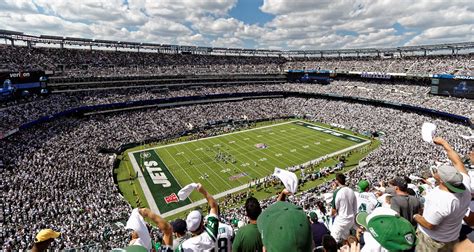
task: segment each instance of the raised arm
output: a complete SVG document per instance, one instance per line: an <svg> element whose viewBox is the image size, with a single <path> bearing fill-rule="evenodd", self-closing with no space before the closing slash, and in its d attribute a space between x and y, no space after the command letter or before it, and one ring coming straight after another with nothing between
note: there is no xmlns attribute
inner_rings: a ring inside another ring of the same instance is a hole
<svg viewBox="0 0 474 252"><path fill-rule="evenodd" d="M203 194L207 201L210 208L210 209L209 213L217 216L218 212L218 205L216 201L211 194L208 193L203 186L199 183L197 188L195 189L202 194Z"/></svg>
<svg viewBox="0 0 474 252"><path fill-rule="evenodd" d="M277 201L286 201L286 197L292 193L290 192L285 188L286 189L283 189L281 193L279 195L277 199Z"/></svg>
<svg viewBox="0 0 474 252"><path fill-rule="evenodd" d="M173 232L171 224L160 216L152 212L150 209L146 208L141 208L140 210L139 208L139 212L144 218L148 218L152 220L159 228L163 233L163 241L164 245L173 246L173 236L172 232Z"/></svg>
<svg viewBox="0 0 474 252"><path fill-rule="evenodd" d="M467 172L463 163L457 152L454 151L447 141L440 137L433 138L433 142L438 145L441 145L445 150L449 159L450 159L453 164L454 167L461 173L463 173L467 175Z"/></svg>

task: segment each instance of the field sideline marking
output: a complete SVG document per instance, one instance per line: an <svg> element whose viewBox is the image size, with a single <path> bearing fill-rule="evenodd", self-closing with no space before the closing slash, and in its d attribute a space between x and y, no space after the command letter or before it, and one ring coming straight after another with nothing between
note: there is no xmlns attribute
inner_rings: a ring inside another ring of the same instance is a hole
<svg viewBox="0 0 474 252"><path fill-rule="evenodd" d="M327 129L333 131L338 132L345 135L348 135L361 140L367 140L365 139L364 139L358 136L356 136L352 134L348 133L333 129L328 128L324 126L320 126L313 123L308 122L300 120L296 120L295 122L300 122L308 124L321 128ZM323 133L329 134L331 133L327 133L325 132ZM340 127L336 127L334 128L338 128Z"/></svg>
<svg viewBox="0 0 474 252"><path fill-rule="evenodd" d="M139 182L149 206L152 211L158 214L160 214L160 212L155 201L151 192L144 178L144 176L140 168L133 155L133 153L128 153L128 155L132 164L133 169L139 174L138 178Z"/></svg>
<svg viewBox="0 0 474 252"><path fill-rule="evenodd" d="M171 171L167 164L166 165L162 157L160 157L159 153L156 151L154 151L157 156L165 166L165 167L178 184L180 188L183 188L178 180ZM173 157L172 157L176 162L177 165L180 166L180 167L188 177L192 179L191 177L184 168L182 168L178 161ZM166 150L170 156L171 156L171 153L167 150ZM190 198L188 199L192 202L193 202Z"/></svg>
<svg viewBox="0 0 474 252"><path fill-rule="evenodd" d="M201 199L185 206L172 210L163 214L162 217L166 218L167 217L188 210L205 203L207 202L206 199ZM307 162L304 164L307 164L313 162L317 162L327 157L328 158L332 157L351 150L354 149L358 148L371 142L370 140L366 140L366 141L349 147L332 153L318 158ZM237 187L233 188L229 190L213 195L214 199L218 199L223 197L229 194L234 193L249 187L250 183L248 183Z"/></svg>

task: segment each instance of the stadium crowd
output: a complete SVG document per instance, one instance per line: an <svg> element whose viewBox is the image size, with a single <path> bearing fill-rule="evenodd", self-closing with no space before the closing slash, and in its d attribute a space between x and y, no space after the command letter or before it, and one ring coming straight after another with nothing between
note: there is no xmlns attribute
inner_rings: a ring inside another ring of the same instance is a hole
<svg viewBox="0 0 474 252"><path fill-rule="evenodd" d="M76 77L140 76L163 75L178 75L237 73L281 73L280 66L285 62L285 58L273 57L215 56L187 54L175 54L142 52L99 50L44 48L34 48L6 46L2 45L0 51L5 59L0 65L0 70L37 69L48 71L54 71L55 76Z"/></svg>
<svg viewBox="0 0 474 252"><path fill-rule="evenodd" d="M319 69L341 71L379 72L380 73L404 73L427 74L440 74L473 75L473 62L472 55L459 55L455 56L447 55L433 55L431 56L412 56L400 58L362 57L358 57L332 58L328 57L324 58L296 58L286 63L286 69Z"/></svg>
<svg viewBox="0 0 474 252"><path fill-rule="evenodd" d="M283 85L269 84L263 84L214 87L197 87L192 89L186 88L157 92L144 88L140 88L128 90L111 90L55 94L42 98L33 99L28 102L13 103L9 106L0 109L0 115L3 119L0 123L0 132L10 130L33 120L69 109L84 106L123 102L185 96L192 96L225 93L234 93L268 91L294 91L312 93L327 93L367 98L412 105L428 108L473 118L474 112L474 104L468 100L460 98L442 97L428 94L430 87L417 85L411 82L395 84L390 84L370 81L349 81L337 80L328 85L311 85L292 83L287 83Z"/></svg>
<svg viewBox="0 0 474 252"><path fill-rule="evenodd" d="M442 120L408 112L368 105L318 99L290 98L249 100L163 109L153 109L92 115L81 118L64 118L22 131L0 141L0 160L3 166L1 221L2 250L22 250L38 246L44 242L54 250L73 248L103 250L127 246L131 238L137 244L137 232L130 234L121 223L134 213L114 184L111 169L115 156L100 153L99 149L116 149L127 143L171 137L188 129L189 125L204 126L211 122L245 118L251 120L296 116L333 125L363 134L378 133L382 145L367 156L359 168L315 188L292 195L284 190L279 196L258 202L246 192L224 197L218 210L213 198L200 185L196 188L208 201L212 213L205 226L212 234L204 232L204 224L199 221L172 222L171 227L182 234L179 244L169 242L170 224L144 208L134 212L153 220L160 228L151 230L152 240L163 242L162 251L212 248L212 236L222 235L217 230L217 225L235 234L234 251L261 251L262 245L271 251L273 246L284 246L279 239L268 238L269 223L258 219L260 212L278 215L284 208L302 218L288 221L286 225L304 220L299 235L306 238L313 235L310 247L322 246L327 251L333 251L346 240L357 241L364 251L372 251L371 246L379 246L377 251L386 251L387 247L366 231L377 212L392 216L388 208L396 210L405 219L389 219L402 228L408 220L408 234L416 235L417 244L432 246L431 250L416 251L451 251L458 238L461 220L470 202L470 187L453 150L465 158L472 149L472 129ZM473 55L392 57L298 58L197 55L118 51L15 47L0 45L0 52L4 59L0 64L0 70L11 71L38 69L53 71L60 77L85 77L175 75L280 73L287 69L314 69L422 74L441 73L473 75ZM190 88L155 91L143 88L54 94L4 106L0 109L0 133L13 129L24 123L49 115L80 106L184 96L261 91L296 91L310 93L327 93L368 98L429 108L473 118L474 104L466 99L430 96L428 87L413 81L397 83L337 80L326 86L289 83L281 85L248 85ZM420 136L421 124L427 121L437 124L436 145L423 142ZM435 204L444 206L453 201L454 194L458 204L451 215L434 218ZM466 190L457 194L451 193L444 178L449 175L458 178L456 186L466 185ZM355 218L360 209L360 198L370 207L364 206L368 216ZM196 138L219 134L220 129L197 133ZM248 243L248 234L261 234L262 240L255 239ZM304 242L294 250L307 251L308 243ZM444 235L435 229L446 219L450 222L441 228ZM356 218L358 226L351 237L348 232L355 224ZM201 240L190 238L182 226ZM406 197L411 208L399 202ZM328 167L324 174L338 171ZM53 241L59 234L44 228L60 231L61 236ZM243 207L234 208L235 204L246 202ZM442 165L451 159L453 166ZM432 192L444 196L435 199ZM198 220L202 215L193 213ZM286 199L293 203L282 203ZM278 184L274 179L269 183Z"/></svg>
<svg viewBox="0 0 474 252"><path fill-rule="evenodd" d="M142 141L146 139L170 136L187 129L189 123L199 127L211 121L244 118L250 120L300 115L319 122L334 123L357 132L385 132L381 138L382 146L367 156L365 166L348 174L347 183L353 189L363 178L373 185L384 186L395 176L410 176L425 177L425 172L438 161L443 161L446 157L443 150L423 142L419 136L421 124L427 120L438 125L437 133L449 142L457 152L463 156L468 154L471 142L459 135L470 135L469 128L441 120L387 108L316 99L290 98L253 100L183 107L159 110L155 109L124 112L107 115L95 115L84 118L66 118L23 131L1 141L0 155L5 163L2 196L3 200L2 221L3 250L27 249L34 242L34 234L43 228L51 228L61 232L62 236L50 245L55 249L81 247L92 244L101 249L127 246L129 236L123 228L117 228L114 223L127 219L131 211L130 207L120 195L114 184L111 174L112 160L110 156L98 153L100 148L117 148L125 143ZM290 197L292 201L308 211L318 208L321 197L333 191L328 183L320 187ZM244 209L223 209L221 221L230 224L234 218L246 222ZM274 201L269 200L260 202L263 209Z"/></svg>
<svg viewBox="0 0 474 252"><path fill-rule="evenodd" d="M472 55L440 55L393 57L386 58L373 56L351 57L326 57L322 58L310 57L292 58L278 57L222 55L178 54L103 50L44 48L0 45L0 52L4 57L0 66L0 70L10 71L37 69L55 72L55 76L74 77L141 76L186 74L186 75L239 73L243 74L262 73L279 73L288 69L319 69L343 71L358 71L392 73L436 74L447 73L462 75L473 75L473 60Z"/></svg>

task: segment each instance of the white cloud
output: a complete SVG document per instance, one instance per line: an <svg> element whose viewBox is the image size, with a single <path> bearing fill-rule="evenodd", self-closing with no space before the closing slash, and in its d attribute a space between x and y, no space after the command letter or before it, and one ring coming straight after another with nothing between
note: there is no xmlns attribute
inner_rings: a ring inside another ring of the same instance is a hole
<svg viewBox="0 0 474 252"><path fill-rule="evenodd" d="M303 12L309 10L313 10L321 8L324 8L324 6L327 6L334 2L330 0L322 0L314 1L308 0L295 0L291 1L281 0L264 0L263 5L259 8L264 12L265 12L277 15L282 14L294 13Z"/></svg>
<svg viewBox="0 0 474 252"><path fill-rule="evenodd" d="M215 19L211 17L204 17L197 20L192 26L195 29L204 34L217 35L223 34L235 31L239 26L244 24L242 22L236 19L232 18L219 18Z"/></svg>
<svg viewBox="0 0 474 252"><path fill-rule="evenodd" d="M243 41L239 39L234 37L229 38L221 37L223 38L218 38L215 40L211 41L211 46L214 47L235 48L241 48L243 45Z"/></svg>
<svg viewBox="0 0 474 252"><path fill-rule="evenodd" d="M134 41L227 47L241 47L245 45L260 48L305 49L330 49L358 47L380 47L435 43L473 41L474 4L467 0L438 1L426 0L317 0L264 0L259 10L274 15L273 19L264 24L248 24L229 15L230 10L236 6L238 0L85 0L78 1L57 0L0 0L0 29L18 30L27 33L110 39L125 41ZM398 31L393 27L399 24L405 29Z"/></svg>
<svg viewBox="0 0 474 252"><path fill-rule="evenodd" d="M33 2L30 0L0 0L0 10L5 11L14 11L31 12L35 12L37 9Z"/></svg>
<svg viewBox="0 0 474 252"><path fill-rule="evenodd" d="M466 25L436 27L428 29L416 36L407 43L407 45L429 44L442 43L454 42L465 41L474 41L474 24L465 24Z"/></svg>

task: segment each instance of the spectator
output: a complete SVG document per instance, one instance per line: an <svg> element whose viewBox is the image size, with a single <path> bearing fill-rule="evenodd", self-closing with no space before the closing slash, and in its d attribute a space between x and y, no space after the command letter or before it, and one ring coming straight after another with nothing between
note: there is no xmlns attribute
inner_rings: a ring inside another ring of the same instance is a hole
<svg viewBox="0 0 474 252"><path fill-rule="evenodd" d="M392 196L391 203L391 208L397 212L401 216L409 221L412 225L416 226L417 224L413 219L413 215L422 213L422 204L418 198L407 193L408 188L407 183L405 179L400 177L396 177L398 178L393 179L392 183L395 187L395 195Z"/></svg>
<svg viewBox="0 0 474 252"><path fill-rule="evenodd" d="M357 207L359 212L364 211L370 214L374 208L378 206L379 204L377 200L377 198L374 193L370 192L370 185L368 181L366 180L361 180L358 184L358 186L359 192L355 192L355 193L357 200Z"/></svg>
<svg viewBox="0 0 474 252"><path fill-rule="evenodd" d="M317 213L315 212L310 212L309 216L310 218L312 235L314 244L317 248L318 247L322 245L322 240L323 236L329 234L329 230L327 228L324 224L324 223L319 222Z"/></svg>
<svg viewBox="0 0 474 252"><path fill-rule="evenodd" d="M331 234L335 239L338 243L342 244L346 240L349 235L350 230L354 224L354 219L357 212L357 200L353 190L346 186L346 178L344 174L338 173L336 175L336 179L334 183L334 190L332 204L332 214L335 218L333 224L331 228Z"/></svg>
<svg viewBox="0 0 474 252"><path fill-rule="evenodd" d="M49 249L50 244L54 241L54 239L60 237L61 233L53 231L52 229L43 229L36 235L35 240L35 241L31 250L31 251L35 252L39 252L48 251Z"/></svg>
<svg viewBox="0 0 474 252"><path fill-rule="evenodd" d="M310 225L305 213L303 212L302 208L291 203L282 201L277 201L261 213L257 220L257 226L260 233L261 234L264 247L264 251L272 252L277 251L288 251L303 252L311 251L312 247L312 241Z"/></svg>
<svg viewBox="0 0 474 252"><path fill-rule="evenodd" d="M433 176L439 185L426 196L426 200L423 215L415 214L413 218L419 225L418 237L420 241L416 248L416 251L452 251L454 246L458 241L462 219L468 209L471 197L470 184L470 179L464 166L459 156L443 138L437 137L433 139L434 143L443 147L448 157L451 161L453 165L443 165L433 170Z"/></svg>
<svg viewBox="0 0 474 252"><path fill-rule="evenodd" d="M183 242L191 237L187 231L186 225L186 221L185 221L181 219L176 219L175 221L171 223L172 227L173 227L173 231L175 238L174 240L173 238L173 250L176 250Z"/></svg>
<svg viewBox="0 0 474 252"><path fill-rule="evenodd" d="M378 251L382 252L411 250L416 244L416 235L414 227L405 219L399 216L398 213L391 209L387 208L376 208L370 215L365 212L361 212L356 216L357 224L359 225L365 230L363 236L365 244L361 250L361 252L367 252Z"/></svg>
<svg viewBox="0 0 474 252"><path fill-rule="evenodd" d="M223 251L230 252L232 251L233 242L234 238L234 232L233 228L229 225L225 223L223 223L219 221L218 227L219 226L218 230L217 241L217 245L215 249L209 250L211 251L215 251L219 252ZM218 216L221 216L220 209L219 205L218 208Z"/></svg>
<svg viewBox="0 0 474 252"><path fill-rule="evenodd" d="M261 239L261 235L258 230L257 225L257 220L262 211L260 204L256 198L251 197L246 200L245 207L246 215L249 219L249 223L243 227L239 229L237 233L232 246L232 250L235 252L262 252L263 244Z"/></svg>
<svg viewBox="0 0 474 252"><path fill-rule="evenodd" d="M207 250L214 249L216 245L217 239L219 219L218 214L218 205L212 195L208 193L202 185L198 184L196 190L203 195L206 199L210 208L206 223L204 223L204 219L200 211L195 210L188 214L186 221L188 231L192 232L192 237L182 243L180 247L178 247L177 251L202 251Z"/></svg>
<svg viewBox="0 0 474 252"><path fill-rule="evenodd" d="M329 235L324 235L322 239L322 243L323 251L321 252L337 252L339 247L337 242L334 238L333 236Z"/></svg>
<svg viewBox="0 0 474 252"><path fill-rule="evenodd" d="M150 235L150 231L148 227L145 223L143 218L146 218L152 221L159 228L163 235L162 240L163 242L160 247L160 252L172 252L173 242L173 230L171 225L164 219L161 216L154 213L148 208L142 208L140 209L135 209L132 213L131 217L127 223L127 227L133 227L132 239L129 244L137 249L140 247L146 248L146 251L152 250L150 249L154 247ZM141 217L137 215L141 215Z"/></svg>

